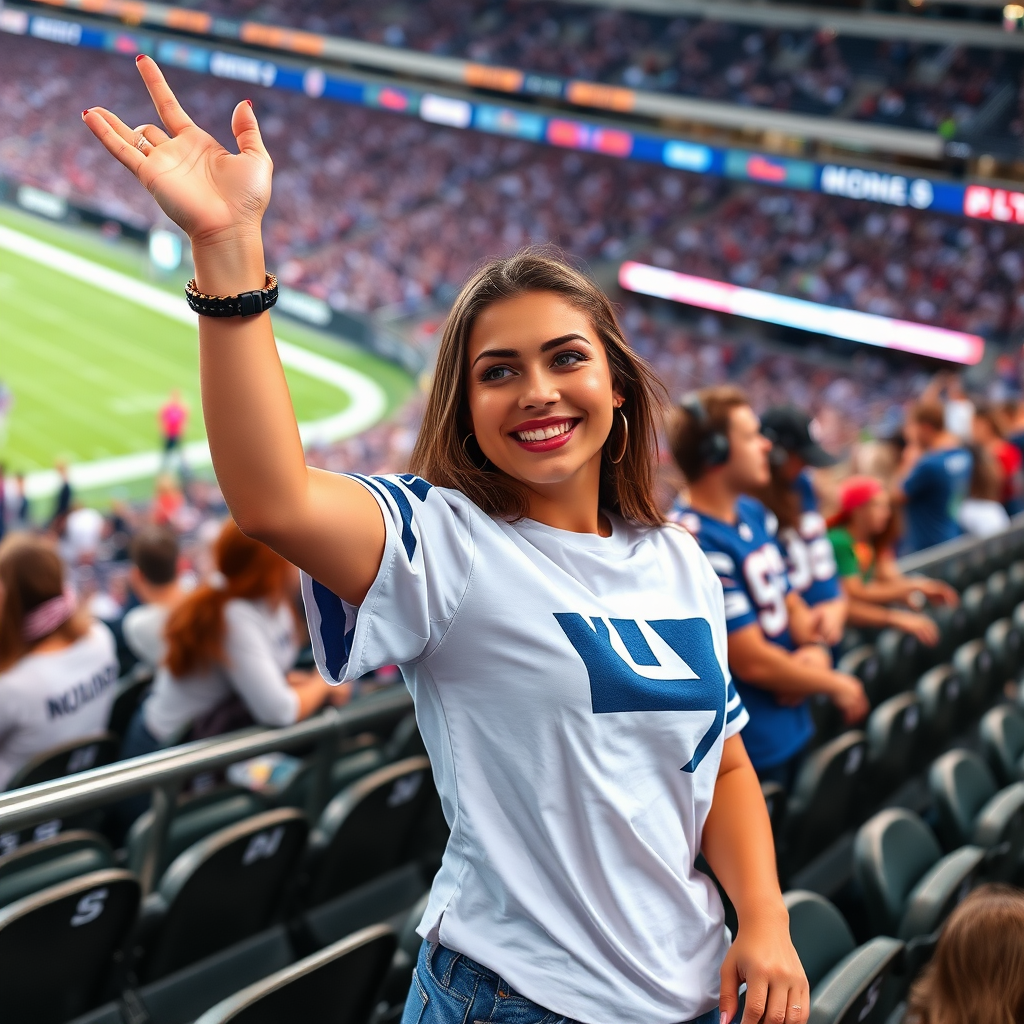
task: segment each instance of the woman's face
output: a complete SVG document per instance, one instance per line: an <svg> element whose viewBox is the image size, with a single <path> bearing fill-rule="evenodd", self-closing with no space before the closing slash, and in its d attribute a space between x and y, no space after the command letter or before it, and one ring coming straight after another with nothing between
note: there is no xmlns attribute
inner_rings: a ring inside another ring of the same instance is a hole
<svg viewBox="0 0 1024 1024"><path fill-rule="evenodd" d="M859 508L854 510L851 517L856 531L863 536L873 538L881 535L888 526L891 513L890 497L883 491L875 495Z"/></svg>
<svg viewBox="0 0 1024 1024"><path fill-rule="evenodd" d="M591 473L599 477L601 452L612 428L615 408L622 404L622 396L614 387L605 348L587 316L554 292L536 291L492 303L477 318L468 343L467 392L472 431L482 452L495 467L543 494Z"/></svg>

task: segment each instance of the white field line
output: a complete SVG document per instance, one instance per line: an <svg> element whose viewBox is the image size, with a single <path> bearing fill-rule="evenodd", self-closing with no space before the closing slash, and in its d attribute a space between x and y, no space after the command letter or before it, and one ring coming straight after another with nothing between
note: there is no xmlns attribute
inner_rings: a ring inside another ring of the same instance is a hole
<svg viewBox="0 0 1024 1024"><path fill-rule="evenodd" d="M349 367L294 344L277 339L278 351L283 365L335 387L347 395L350 405L335 416L299 425L303 444L325 443L355 434L378 422L386 410L386 397L381 387L369 377ZM104 291L197 329L197 317L182 298L0 224L0 247ZM76 488L85 489L109 485L156 474L160 468L161 454L158 450L76 464L69 469L71 482ZM26 478L26 492L31 498L53 494L59 488L59 477L54 469L30 473ZM210 462L209 444L201 440L185 446L185 457L190 466Z"/></svg>

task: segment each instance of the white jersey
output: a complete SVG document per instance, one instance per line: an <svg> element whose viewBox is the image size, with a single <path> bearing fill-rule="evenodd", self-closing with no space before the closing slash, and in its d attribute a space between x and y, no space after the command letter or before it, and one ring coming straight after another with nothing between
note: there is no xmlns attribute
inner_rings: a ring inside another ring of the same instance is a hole
<svg viewBox="0 0 1024 1024"><path fill-rule="evenodd" d="M95 621L84 636L63 649L28 655L0 675L0 790L5 789L14 773L32 758L53 748L106 730L118 675L118 666L114 637L105 625Z"/></svg>
<svg viewBox="0 0 1024 1024"><path fill-rule="evenodd" d="M238 695L257 723L278 727L295 723L300 706L295 691L288 683L285 673L293 665L297 651L294 616L286 603L271 607L262 601L231 599L224 606L224 663L211 666L184 677L176 677L163 665L157 670L151 694L143 706L143 721L153 737L163 744L178 736L197 719L210 712L234 694Z"/></svg>
<svg viewBox="0 0 1024 1024"><path fill-rule="evenodd" d="M558 1014L595 1024L670 1024L695 1017L718 1004L720 965L727 947L721 902L710 879L694 868L726 738L741 731L747 716L729 679L722 587L696 542L678 526L640 527L611 515L611 537L567 532L527 520L512 524L488 516L463 495L407 475L360 479L385 513L386 546L377 578L357 610L305 575L303 589L318 666L325 677L341 682L386 664L398 663L410 688L451 836L418 932L491 968L523 995Z"/></svg>

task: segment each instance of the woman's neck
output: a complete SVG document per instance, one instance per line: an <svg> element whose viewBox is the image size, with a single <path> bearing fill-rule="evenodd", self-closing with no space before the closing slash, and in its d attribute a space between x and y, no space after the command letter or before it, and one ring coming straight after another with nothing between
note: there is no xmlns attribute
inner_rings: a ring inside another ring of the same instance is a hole
<svg viewBox="0 0 1024 1024"><path fill-rule="evenodd" d="M606 537L611 535L611 524L599 508L600 470L600 452L596 457L571 478L551 485L527 485L529 498L529 518L546 526L575 533L594 534Z"/></svg>

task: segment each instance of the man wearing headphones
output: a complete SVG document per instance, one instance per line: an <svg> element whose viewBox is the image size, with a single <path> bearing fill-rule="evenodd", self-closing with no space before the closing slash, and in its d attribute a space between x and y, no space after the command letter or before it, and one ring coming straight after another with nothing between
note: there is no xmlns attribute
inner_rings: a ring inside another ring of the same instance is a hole
<svg viewBox="0 0 1024 1024"><path fill-rule="evenodd" d="M785 562L765 507L746 493L766 486L770 479L769 454L772 447L745 395L737 388L722 385L685 396L669 433L672 453L689 486L688 505L678 501L670 517L694 535L723 584L730 670L751 719L743 731L744 742L761 780L775 781L791 791L814 730L807 699L811 694L825 694L838 706L849 724L863 719L870 708L859 680L832 669L830 653L820 645L815 620L788 581Z"/></svg>

